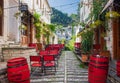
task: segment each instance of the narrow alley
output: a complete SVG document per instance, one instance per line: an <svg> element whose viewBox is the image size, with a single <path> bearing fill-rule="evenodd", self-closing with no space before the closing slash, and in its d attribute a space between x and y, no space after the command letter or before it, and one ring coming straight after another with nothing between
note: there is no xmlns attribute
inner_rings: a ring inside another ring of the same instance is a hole
<svg viewBox="0 0 120 83"><path fill-rule="evenodd" d="M78 60L72 51L63 51L60 57L59 64L59 65L55 74L56 75L45 75L41 76L39 72L39 69L37 69L32 73L31 78L31 83L88 83L88 72L87 68L81 68L80 65L81 62Z"/></svg>
<svg viewBox="0 0 120 83"><path fill-rule="evenodd" d="M0 0L0 83L120 83L120 0Z"/></svg>

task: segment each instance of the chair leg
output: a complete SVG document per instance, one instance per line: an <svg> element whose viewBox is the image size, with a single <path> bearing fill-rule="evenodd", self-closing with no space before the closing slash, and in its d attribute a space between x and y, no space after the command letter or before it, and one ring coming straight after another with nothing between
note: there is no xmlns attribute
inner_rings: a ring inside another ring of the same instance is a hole
<svg viewBox="0 0 120 83"><path fill-rule="evenodd" d="M54 67L55 69L55 74L56 72L56 67Z"/></svg>
<svg viewBox="0 0 120 83"><path fill-rule="evenodd" d="M57 68L59 65L59 61L57 61Z"/></svg>
<svg viewBox="0 0 120 83"><path fill-rule="evenodd" d="M46 73L46 68L44 66L43 72L45 76Z"/></svg>

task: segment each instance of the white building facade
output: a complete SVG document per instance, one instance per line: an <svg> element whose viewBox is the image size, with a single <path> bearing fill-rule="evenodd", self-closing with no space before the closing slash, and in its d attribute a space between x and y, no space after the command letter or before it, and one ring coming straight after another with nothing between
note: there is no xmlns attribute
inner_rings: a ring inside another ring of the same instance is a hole
<svg viewBox="0 0 120 83"><path fill-rule="evenodd" d="M80 22L81 24L85 24L85 26L89 24L91 20L90 17L91 19L90 15L92 10L92 4L93 0L80 0L80 13L79 14L80 18ZM81 31L82 31L83 28L86 28L80 25L76 27L76 35ZM76 42L81 42L81 38L79 37L77 37L76 40Z"/></svg>
<svg viewBox="0 0 120 83"><path fill-rule="evenodd" d="M51 9L47 0L1 0L0 3L0 11L2 11L2 14L0 16L0 20L3 20L0 23L1 23L0 32L0 43L3 44L1 43L17 42L19 43L21 39L21 33L19 29L19 27L21 24L21 18L19 18L23 15L21 14L19 14L19 11L20 13L19 7L21 3L23 3L27 5L28 7L28 11L32 16L34 12L38 12L41 16L41 21L46 22L44 23L50 24L51 14L50 16ZM18 16L16 19L15 15L18 13L19 15Z"/></svg>

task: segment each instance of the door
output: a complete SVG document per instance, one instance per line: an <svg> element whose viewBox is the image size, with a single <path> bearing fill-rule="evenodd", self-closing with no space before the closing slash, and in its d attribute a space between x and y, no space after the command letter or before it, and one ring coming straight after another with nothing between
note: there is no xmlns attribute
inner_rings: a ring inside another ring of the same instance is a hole
<svg viewBox="0 0 120 83"><path fill-rule="evenodd" d="M113 30L113 55L114 59L118 60L119 58L120 60L120 19L114 19L112 22L113 26L112 24L113 28L112 26Z"/></svg>

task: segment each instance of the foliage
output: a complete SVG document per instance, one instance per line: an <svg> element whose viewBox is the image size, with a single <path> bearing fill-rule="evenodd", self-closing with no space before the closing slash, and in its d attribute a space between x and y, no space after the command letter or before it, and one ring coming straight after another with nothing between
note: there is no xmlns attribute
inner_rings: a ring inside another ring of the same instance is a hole
<svg viewBox="0 0 120 83"><path fill-rule="evenodd" d="M83 22L78 23L83 27L85 27L87 25Z"/></svg>
<svg viewBox="0 0 120 83"><path fill-rule="evenodd" d="M93 44L93 30L84 30L81 35L82 40L81 43L81 48L83 53L85 54L89 54L91 51Z"/></svg>
<svg viewBox="0 0 120 83"><path fill-rule="evenodd" d="M61 25L55 24L56 28L55 30L57 31L58 30L62 29L64 27Z"/></svg>
<svg viewBox="0 0 120 83"><path fill-rule="evenodd" d="M33 16L34 16L34 25L36 28L36 33L35 37L37 38L38 42L40 42L39 39L40 41L41 33L43 26L40 20L40 13L39 15L36 11Z"/></svg>
<svg viewBox="0 0 120 83"><path fill-rule="evenodd" d="M74 49L75 36L72 36L72 39L68 41L66 45L65 44L65 48L68 48L65 50L68 50L73 51Z"/></svg>
<svg viewBox="0 0 120 83"><path fill-rule="evenodd" d="M23 24L22 23L19 27L20 30L27 30L27 27Z"/></svg>
<svg viewBox="0 0 120 83"><path fill-rule="evenodd" d="M79 18L77 14L71 14L70 17L72 18L73 22L79 22Z"/></svg>
<svg viewBox="0 0 120 83"><path fill-rule="evenodd" d="M79 66L81 67L79 68L85 68L85 66L82 62Z"/></svg>
<svg viewBox="0 0 120 83"><path fill-rule="evenodd" d="M92 28L96 28L101 25L103 24L103 22L99 20L96 20L94 23L90 24L91 29Z"/></svg>
<svg viewBox="0 0 120 83"><path fill-rule="evenodd" d="M39 21L40 23L40 14L36 12L35 12L33 16L34 16L34 21L35 23Z"/></svg>
<svg viewBox="0 0 120 83"><path fill-rule="evenodd" d="M105 17L108 18L115 18L120 17L120 14L118 12L112 11L110 11L106 13Z"/></svg>
<svg viewBox="0 0 120 83"><path fill-rule="evenodd" d="M47 25L49 28L51 32L55 32L56 26L53 24L47 24Z"/></svg>
<svg viewBox="0 0 120 83"><path fill-rule="evenodd" d="M94 20L97 20L99 17L99 15L101 11L103 8L103 6L102 5L106 3L107 0L93 0L93 14Z"/></svg>
<svg viewBox="0 0 120 83"><path fill-rule="evenodd" d="M17 12L14 14L14 18L15 16L17 20L19 16L20 16L21 12Z"/></svg>
<svg viewBox="0 0 120 83"><path fill-rule="evenodd" d="M82 68L88 68L87 64L83 63L80 63L79 67Z"/></svg>
<svg viewBox="0 0 120 83"><path fill-rule="evenodd" d="M65 44L65 39L62 39L58 41L60 42L58 43Z"/></svg>
<svg viewBox="0 0 120 83"><path fill-rule="evenodd" d="M63 13L60 11L54 8L52 8L53 14L51 20L52 23L60 25L67 26L72 23L72 18L68 17L68 15Z"/></svg>

